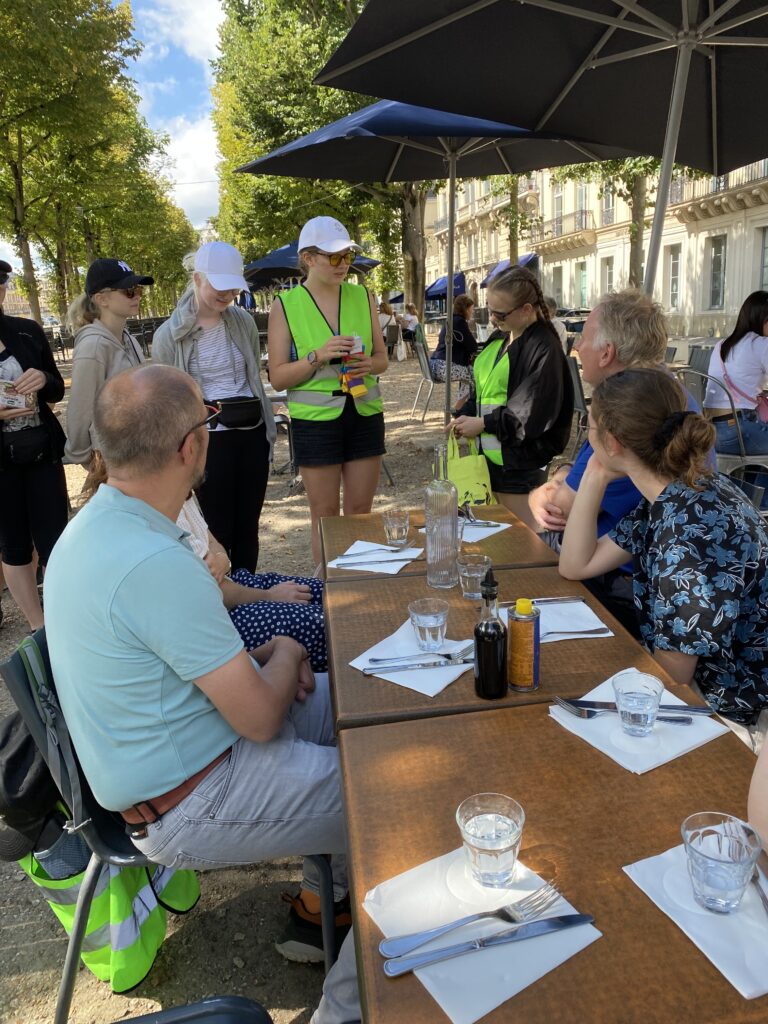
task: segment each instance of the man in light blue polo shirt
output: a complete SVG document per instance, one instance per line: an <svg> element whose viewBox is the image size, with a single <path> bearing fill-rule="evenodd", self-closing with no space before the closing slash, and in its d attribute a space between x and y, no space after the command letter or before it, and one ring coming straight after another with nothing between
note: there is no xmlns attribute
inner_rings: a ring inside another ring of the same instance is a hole
<svg viewBox="0 0 768 1024"><path fill-rule="evenodd" d="M182 371L164 366L143 366L112 378L100 392L93 418L109 479L66 528L50 559L45 580L46 628L54 678L77 754L97 800L126 819L135 845L153 861L176 867L219 867L314 852L332 855L337 900L345 897L344 838L337 755L326 679L314 679L305 649L290 637L276 637L248 655L226 611L218 584L175 524L183 501L203 477L212 411L205 407L198 386ZM288 933L278 949L291 960L323 960L316 881L307 865L304 888L291 907Z"/></svg>

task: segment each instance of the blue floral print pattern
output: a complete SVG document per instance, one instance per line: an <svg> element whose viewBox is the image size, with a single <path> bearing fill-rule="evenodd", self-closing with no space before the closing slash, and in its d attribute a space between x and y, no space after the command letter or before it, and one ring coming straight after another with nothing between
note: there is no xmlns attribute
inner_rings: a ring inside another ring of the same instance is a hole
<svg viewBox="0 0 768 1024"><path fill-rule="evenodd" d="M643 643L652 654L655 649L677 651L699 657L694 678L711 707L736 722L750 725L768 704L768 532L759 514L727 477L717 474L701 481L702 490L693 489L678 481L671 482L652 505L645 499L615 526L610 538L634 557L634 592Z"/></svg>

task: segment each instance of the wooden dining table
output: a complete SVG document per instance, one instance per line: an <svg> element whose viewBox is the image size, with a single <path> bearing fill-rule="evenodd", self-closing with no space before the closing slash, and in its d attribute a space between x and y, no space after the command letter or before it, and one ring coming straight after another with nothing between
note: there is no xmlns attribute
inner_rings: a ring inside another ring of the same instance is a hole
<svg viewBox="0 0 768 1024"><path fill-rule="evenodd" d="M638 643L581 583L565 580L554 566L498 570L499 600L510 601L520 597L581 596L611 630L614 636L564 639L541 645L539 690L527 692L511 692L499 701L486 701L475 695L473 666L467 664L465 673L433 698L351 667L350 662L375 644L389 636L408 619L407 603L426 596L443 598L450 604L447 637L454 640L472 639L481 604L463 598L458 587L443 591L429 588L424 577L391 576L373 581L338 582L326 589L324 600L331 686L337 729L493 709L499 707L551 702L553 695L578 698L614 673L632 666L662 678L667 688L689 701L697 701L687 687L679 687Z"/></svg>
<svg viewBox="0 0 768 1024"><path fill-rule="evenodd" d="M478 543L472 541L471 530L465 530L462 552L484 554L491 558L494 568L508 568L524 566L550 566L558 564L558 555L503 505L475 506L474 513L477 519L508 524L506 528ZM371 581L391 578L388 574L330 567L326 564L342 554L357 540L385 545L386 541L381 513L322 518L320 524L322 560L328 583L347 582L351 580ZM426 549L425 535L418 532L424 525L424 510L419 509L410 511L410 526L409 545ZM424 553L419 561L413 561L396 574L401 577L426 575L426 562Z"/></svg>
<svg viewBox="0 0 768 1024"><path fill-rule="evenodd" d="M680 823L689 813L714 808L745 818L748 786L755 760L749 749L730 733L642 776L634 775L556 723L541 704L342 730L338 740L347 829L355 942L363 1017L367 1024L438 1024L448 1019L414 975L387 979L377 947L383 935L361 905L370 888L462 845L454 817L459 802L478 791L503 792L521 802L526 814L520 857L522 863L554 883L579 912L591 914L602 937L484 1017L483 1024L724 1024L756 1024L768 1021L768 996L746 1001L675 924L624 873L622 867L680 845Z"/></svg>

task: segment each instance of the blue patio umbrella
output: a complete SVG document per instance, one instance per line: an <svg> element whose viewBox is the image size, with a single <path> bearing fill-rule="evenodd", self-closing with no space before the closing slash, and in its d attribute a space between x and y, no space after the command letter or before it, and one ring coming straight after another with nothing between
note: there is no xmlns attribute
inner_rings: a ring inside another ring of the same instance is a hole
<svg viewBox="0 0 768 1024"><path fill-rule="evenodd" d="M524 254L518 258L517 265L525 267L538 274L539 264L538 254L532 252ZM487 287L493 278L503 271L508 269L510 265L510 260L506 258L498 262L495 266L480 283L479 287L483 288Z"/></svg>
<svg viewBox="0 0 768 1024"><path fill-rule="evenodd" d="M391 101L381 101L364 108L289 143L237 169L242 172L361 182L386 182L448 178L448 255L447 280L453 280L456 176L479 177L495 174L518 174L538 168L632 156L630 150L594 145L587 141L549 133L530 132L508 124ZM446 335L446 423L450 417L451 395L452 331Z"/></svg>
<svg viewBox="0 0 768 1024"><path fill-rule="evenodd" d="M448 279L447 275L439 278L430 285L425 291L425 299L430 300L443 299L447 299L447 283ZM464 272L456 272L454 276L453 297L462 294L466 291L466 281Z"/></svg>
<svg viewBox="0 0 768 1024"><path fill-rule="evenodd" d="M274 250L258 260L252 261L244 267L244 275L252 290L295 283L305 276L300 264L298 252L298 239L289 243ZM359 273L367 273L381 262L361 255L357 255L351 269Z"/></svg>

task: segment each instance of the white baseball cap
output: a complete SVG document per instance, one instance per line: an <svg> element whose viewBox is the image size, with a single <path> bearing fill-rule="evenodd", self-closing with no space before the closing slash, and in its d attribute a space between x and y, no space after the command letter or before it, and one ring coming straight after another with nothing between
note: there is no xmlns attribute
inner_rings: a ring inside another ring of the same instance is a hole
<svg viewBox="0 0 768 1024"><path fill-rule="evenodd" d="M361 247L352 241L346 228L337 219L327 216L318 216L305 223L299 236L298 247L299 252L311 248L315 248L328 253L334 253L352 249L361 251Z"/></svg>
<svg viewBox="0 0 768 1024"><path fill-rule="evenodd" d="M205 244L196 252L194 263L194 270L205 274L213 288L218 291L223 291L235 289L249 291L249 286L243 275L243 260L238 250L233 246L221 241L213 241Z"/></svg>

